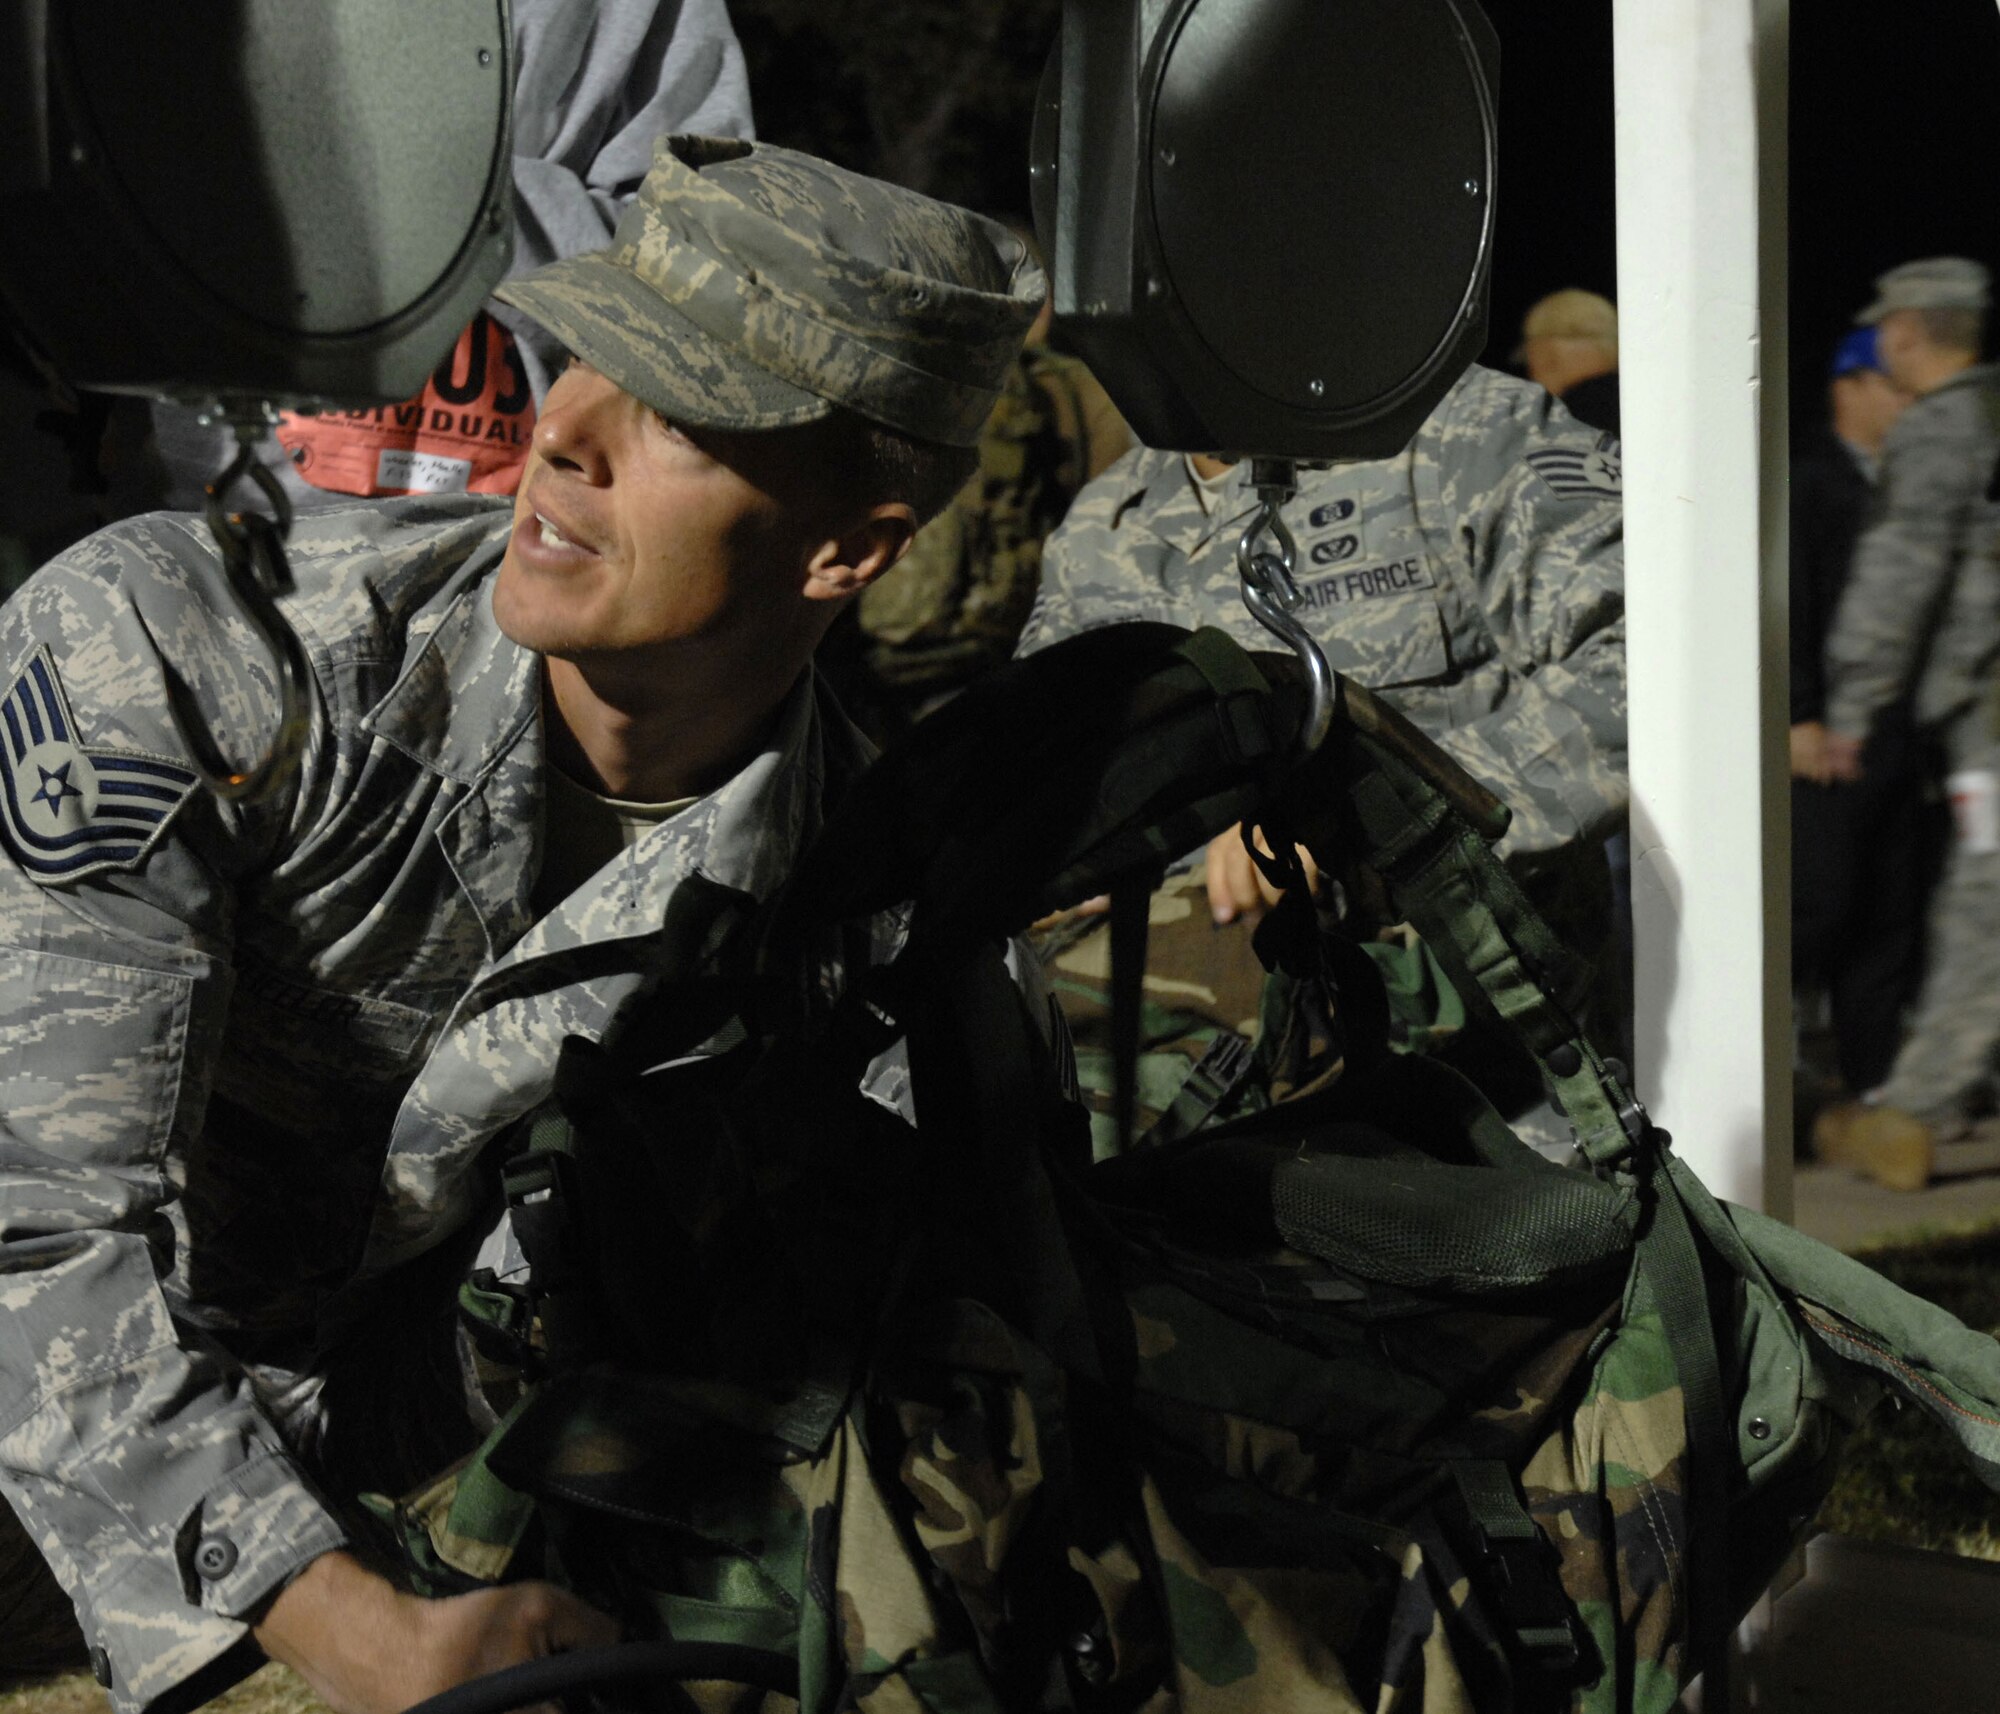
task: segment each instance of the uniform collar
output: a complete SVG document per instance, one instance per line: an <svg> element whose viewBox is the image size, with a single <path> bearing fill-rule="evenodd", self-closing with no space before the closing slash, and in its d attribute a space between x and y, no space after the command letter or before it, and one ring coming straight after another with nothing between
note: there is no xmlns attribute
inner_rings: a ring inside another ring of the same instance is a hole
<svg viewBox="0 0 2000 1714"><path fill-rule="evenodd" d="M696 875L762 902L784 881L805 841L818 827L824 776L816 680L809 669L791 690L762 749L721 787L653 828L547 914L521 938L503 962L514 963L653 933L663 926L670 894L687 876Z"/></svg>
<svg viewBox="0 0 2000 1714"><path fill-rule="evenodd" d="M2000 373L2000 366L1984 363L1977 363L1958 373L1920 397L1918 403L1941 397L1951 391L1962 388L1982 387L1991 384Z"/></svg>
<svg viewBox="0 0 2000 1714"><path fill-rule="evenodd" d="M461 575L461 588L390 692L362 721L363 732L382 738L431 772L469 784L484 777L536 716L540 684L540 658L502 634L492 611L493 573L506 545L504 532L487 551L475 555Z"/></svg>
<svg viewBox="0 0 2000 1714"><path fill-rule="evenodd" d="M1218 534L1233 538L1241 533L1255 509L1255 500L1247 488L1248 464L1239 464L1232 479L1216 494L1213 512L1204 508L1183 454L1147 449L1134 464L1133 476L1144 480L1120 507L1120 516L1129 513L1133 522L1149 530L1184 559L1192 561Z"/></svg>
<svg viewBox="0 0 2000 1714"><path fill-rule="evenodd" d="M486 1142L549 1097L563 1039L601 1040L617 1015L646 985L665 950L658 942L675 891L696 875L762 901L776 890L821 819L824 766L839 717L822 707L810 669L793 689L761 751L714 793L655 828L501 952L462 997L405 1097L394 1126L361 1275L370 1276L405 1259L472 1214L481 1192L472 1168ZM696 909L722 909L719 897L709 896ZM473 791L464 802L482 804L487 794ZM689 939L700 941L695 925L682 923Z"/></svg>

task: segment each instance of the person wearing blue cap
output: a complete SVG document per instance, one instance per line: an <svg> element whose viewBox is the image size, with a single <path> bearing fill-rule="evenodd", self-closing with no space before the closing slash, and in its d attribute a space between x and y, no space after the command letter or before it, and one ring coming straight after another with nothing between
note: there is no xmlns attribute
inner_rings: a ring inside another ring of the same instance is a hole
<svg viewBox="0 0 2000 1714"><path fill-rule="evenodd" d="M1861 780L1836 781L1827 756L1825 643L1875 491L1881 445L1909 398L1883 373L1874 326L1853 329L1836 346L1829 373L1827 421L1812 428L1795 449L1791 469L1791 637L1790 714L1793 825L1793 973L1797 988L1825 991L1840 1084L1852 1095L1874 1090L1886 1076L1898 1046L1901 1014L1913 995L1922 951L1921 786L1907 704L1884 719Z"/></svg>
<svg viewBox="0 0 2000 1714"><path fill-rule="evenodd" d="M1990 1097L2000 1048L2000 977L1992 952L2000 933L2000 730L1994 725L2000 646L2000 488L2000 368L1980 361L1991 287L1987 268L1963 257L1938 257L1907 264L1879 277L1877 301L1856 320L1877 331L1881 367L1914 398L1883 444L1879 492L1827 639L1827 762L1835 778L1866 778L1887 716L1905 700L1925 746L1939 752L1958 827L1933 909L1925 985L1901 1050L1872 1103L1825 1114L1814 1127L1821 1157L1850 1164L1889 1188L1917 1190L1931 1178L2000 1167L2000 1145L1974 1133L1974 1118Z"/></svg>

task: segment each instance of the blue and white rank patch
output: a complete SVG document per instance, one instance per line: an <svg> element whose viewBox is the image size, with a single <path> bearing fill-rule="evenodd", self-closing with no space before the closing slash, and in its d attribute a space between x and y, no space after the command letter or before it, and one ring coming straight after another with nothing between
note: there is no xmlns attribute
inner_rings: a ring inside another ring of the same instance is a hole
<svg viewBox="0 0 2000 1714"><path fill-rule="evenodd" d="M1613 446L1608 448L1546 448L1527 453L1526 459L1556 495L1564 499L1595 500L1622 494L1622 468L1619 450Z"/></svg>
<svg viewBox="0 0 2000 1714"><path fill-rule="evenodd" d="M198 783L195 772L182 764L138 753L84 748L51 655L43 646L0 701L0 842L31 877L42 884L69 882L105 869L136 867Z"/></svg>

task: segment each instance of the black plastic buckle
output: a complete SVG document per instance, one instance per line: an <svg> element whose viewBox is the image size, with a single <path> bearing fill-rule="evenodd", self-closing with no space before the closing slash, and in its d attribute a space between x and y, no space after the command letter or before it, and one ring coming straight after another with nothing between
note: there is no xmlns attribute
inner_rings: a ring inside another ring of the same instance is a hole
<svg viewBox="0 0 2000 1714"><path fill-rule="evenodd" d="M1496 1593L1505 1624L1536 1671L1565 1683L1576 1675L1585 1658L1572 1607L1562 1588L1554 1547L1537 1530L1532 1537L1493 1536L1475 1525L1475 1538L1491 1574L1488 1586Z"/></svg>
<svg viewBox="0 0 2000 1714"><path fill-rule="evenodd" d="M1512 1478L1502 1466L1477 1461L1453 1463L1453 1471L1472 1548L1484 1567L1476 1586L1491 1600L1520 1664L1552 1687L1569 1689L1588 1681L1599 1671L1596 1651L1562 1583L1560 1558L1555 1547L1522 1505Z"/></svg>
<svg viewBox="0 0 2000 1714"><path fill-rule="evenodd" d="M571 1234L576 1208L575 1162L569 1154L554 1150L538 1150L517 1156L504 1165L502 1179L515 1236L529 1265L532 1290L538 1294L564 1289L578 1246Z"/></svg>

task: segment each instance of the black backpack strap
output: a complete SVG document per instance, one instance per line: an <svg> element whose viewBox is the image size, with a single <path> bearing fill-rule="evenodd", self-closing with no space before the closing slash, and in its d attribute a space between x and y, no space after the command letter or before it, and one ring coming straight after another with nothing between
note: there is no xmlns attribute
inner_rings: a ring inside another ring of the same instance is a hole
<svg viewBox="0 0 2000 1714"><path fill-rule="evenodd" d="M1130 1152L1136 1132L1138 1062L1141 1038L1150 905L1158 877L1142 873L1125 878L1113 887L1110 896L1110 970L1111 1042L1114 1067L1113 1115L1119 1155Z"/></svg>
<svg viewBox="0 0 2000 1714"><path fill-rule="evenodd" d="M972 1291L993 1304L1068 1372L1096 1380L1105 1374L1102 1294L1088 1291L1050 1168L1064 1150L1052 1133L1059 1111L1081 1127L1084 1116L1061 1101L1054 1067L996 946L971 959L935 968L937 981L911 981L903 990L912 1093L932 1175L931 1199L943 1210L935 1230L952 1234L954 1270Z"/></svg>

